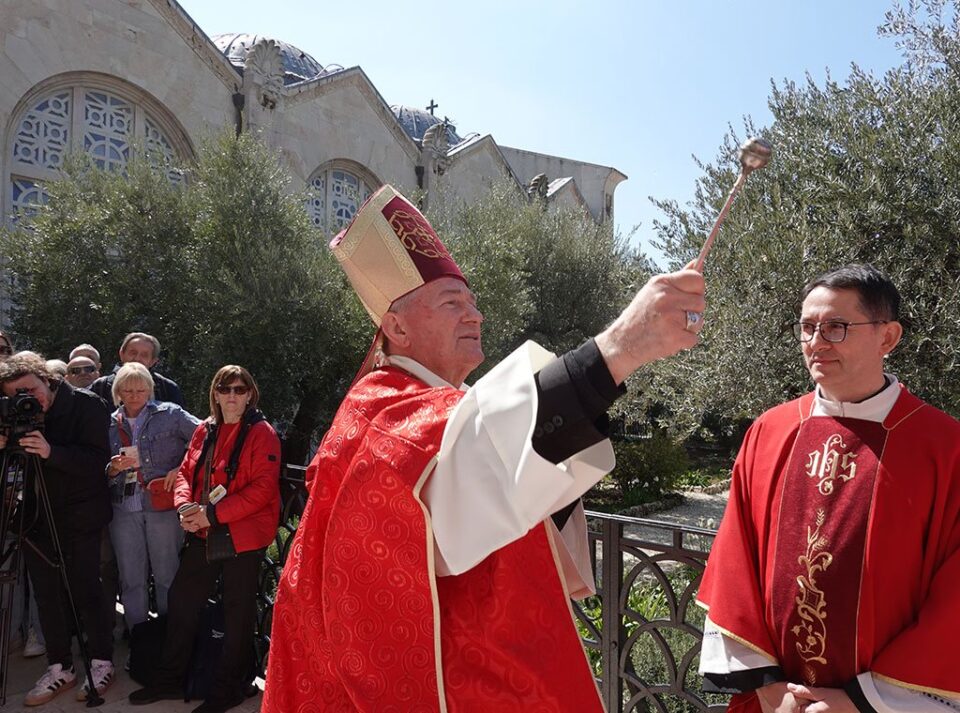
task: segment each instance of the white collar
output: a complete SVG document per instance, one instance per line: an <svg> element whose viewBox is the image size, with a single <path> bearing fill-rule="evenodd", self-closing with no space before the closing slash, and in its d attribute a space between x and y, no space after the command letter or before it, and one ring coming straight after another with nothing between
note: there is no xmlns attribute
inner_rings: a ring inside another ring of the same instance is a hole
<svg viewBox="0 0 960 713"><path fill-rule="evenodd" d="M446 381L412 358L396 355L387 355L384 363L402 369L432 387L445 387L454 388L463 391L467 391L468 387L465 383L458 387L453 385Z"/></svg>
<svg viewBox="0 0 960 713"><path fill-rule="evenodd" d="M883 422L892 409L900 394L899 382L895 376L885 373L884 375L889 383L886 387L877 394L861 402L856 403L835 401L830 400L823 396L819 384L815 391L814 405L811 415L816 416L845 417L877 422Z"/></svg>

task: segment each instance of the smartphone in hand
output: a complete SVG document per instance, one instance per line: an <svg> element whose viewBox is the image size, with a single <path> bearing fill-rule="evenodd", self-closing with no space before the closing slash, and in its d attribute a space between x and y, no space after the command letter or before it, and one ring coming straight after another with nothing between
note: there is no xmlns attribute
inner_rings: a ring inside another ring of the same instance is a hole
<svg viewBox="0 0 960 713"><path fill-rule="evenodd" d="M191 502L183 505L178 508L178 513L181 519L192 514L198 510L199 510L199 504L195 502Z"/></svg>

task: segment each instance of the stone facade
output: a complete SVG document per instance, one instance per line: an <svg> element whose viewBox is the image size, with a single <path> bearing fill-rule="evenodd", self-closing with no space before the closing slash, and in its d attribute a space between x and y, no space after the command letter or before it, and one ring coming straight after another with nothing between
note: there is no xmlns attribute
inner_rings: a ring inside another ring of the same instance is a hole
<svg viewBox="0 0 960 713"><path fill-rule="evenodd" d="M282 42L251 35L207 36L174 0L7 0L0 5L0 128L2 132L0 214L10 220L44 198L43 182L55 177L64 157L72 151L88 151L102 167L119 168L139 145L179 159L190 159L201 140L226 126L257 131L284 156L292 174L312 193L308 207L315 224L331 232L349 219L359 202L381 183L391 182L404 192L420 191L426 202L441 195L471 202L493 182L507 177L523 193L534 178L544 173L551 186L546 201L586 207L598 221L612 217L613 191L625 176L615 169L501 146L489 135L460 139L455 130L422 111L390 106L360 67L326 66ZM400 120L412 111L414 123Z"/></svg>

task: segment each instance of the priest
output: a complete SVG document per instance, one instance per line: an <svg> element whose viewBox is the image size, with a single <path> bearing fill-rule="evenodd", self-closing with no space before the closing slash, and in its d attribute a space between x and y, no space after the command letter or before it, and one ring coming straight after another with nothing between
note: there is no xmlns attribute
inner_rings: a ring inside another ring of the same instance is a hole
<svg viewBox="0 0 960 713"><path fill-rule="evenodd" d="M698 597L708 611L700 662L706 690L735 693L728 710L742 712L827 713L833 712L944 713L960 710L960 675L955 652L960 626L960 423L911 394L883 365L902 337L897 288L872 265L854 264L827 272L804 287L800 320L792 326L816 390L762 414L749 429L734 467L729 502L709 559Z"/></svg>
<svg viewBox="0 0 960 713"><path fill-rule="evenodd" d="M569 600L595 591L580 496L615 465L606 435L606 411L623 390L622 383L639 366L696 344L696 326L688 330L686 312L705 309L703 277L690 269L652 278L608 329L560 358L528 341L470 388L463 382L483 359L480 310L463 274L421 212L387 185L371 196L331 247L378 329L374 344L307 472L309 498L277 589L263 712L288 713L315 711L411 712L504 711L602 711L602 704L575 627Z"/></svg>

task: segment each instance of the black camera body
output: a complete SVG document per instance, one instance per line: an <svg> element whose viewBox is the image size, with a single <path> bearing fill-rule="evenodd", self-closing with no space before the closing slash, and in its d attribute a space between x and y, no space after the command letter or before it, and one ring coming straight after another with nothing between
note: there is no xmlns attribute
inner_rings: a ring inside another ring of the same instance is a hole
<svg viewBox="0 0 960 713"><path fill-rule="evenodd" d="M40 401L35 397L24 391L9 397L0 395L0 432L7 436L7 449L15 449L18 445L20 436L35 430L42 430L44 421L44 413Z"/></svg>

